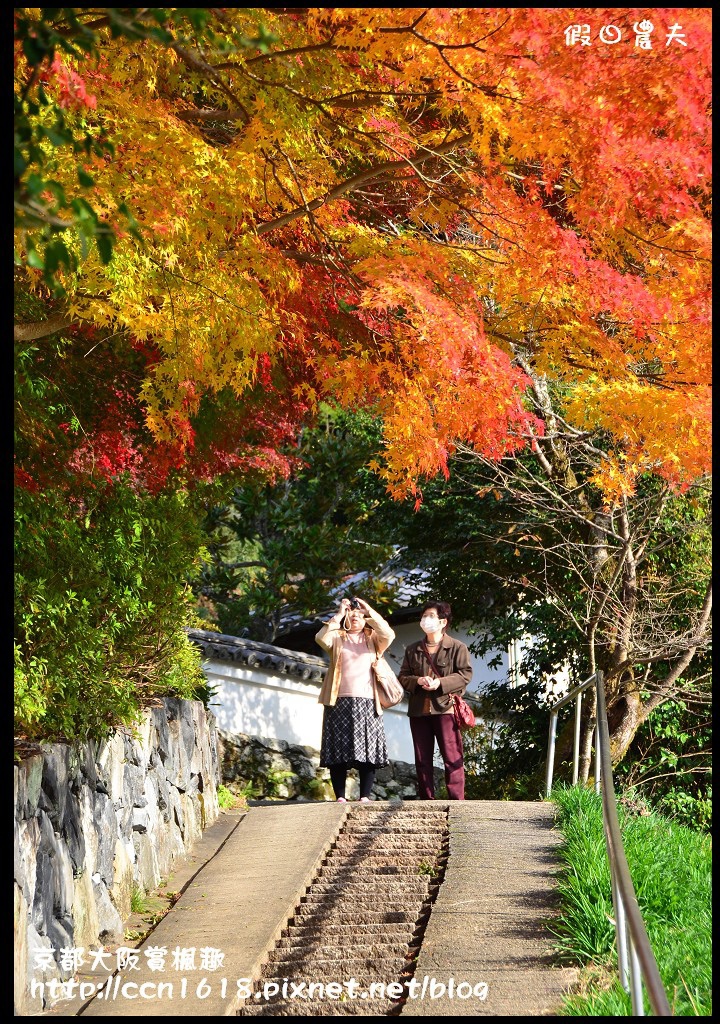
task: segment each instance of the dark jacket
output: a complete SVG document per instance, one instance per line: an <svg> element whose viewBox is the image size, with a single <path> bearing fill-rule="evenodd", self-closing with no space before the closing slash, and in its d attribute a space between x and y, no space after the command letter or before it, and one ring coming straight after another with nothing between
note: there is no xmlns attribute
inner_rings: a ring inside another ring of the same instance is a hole
<svg viewBox="0 0 720 1024"><path fill-rule="evenodd" d="M439 690L427 691L417 685L417 678L424 676L434 676L430 663L422 649L423 641L417 641L406 648L404 659L398 678L409 695L408 715L414 717L424 714L443 714L452 712L453 702L449 694L456 693L462 696L472 677L472 668L468 648L464 643L450 636L444 635L434 656L440 678ZM425 704L426 696L430 700Z"/></svg>

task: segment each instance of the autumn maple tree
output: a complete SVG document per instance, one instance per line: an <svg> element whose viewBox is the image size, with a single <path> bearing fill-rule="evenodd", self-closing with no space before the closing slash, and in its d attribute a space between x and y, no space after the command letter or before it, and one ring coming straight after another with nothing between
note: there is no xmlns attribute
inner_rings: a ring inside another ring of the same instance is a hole
<svg viewBox="0 0 720 1024"><path fill-rule="evenodd" d="M204 407L240 405L265 392L287 412L286 427L311 417L322 399L371 408L383 418L383 456L376 465L393 495L422 497L422 480L444 472L459 441L496 462L528 449L551 476L568 475L556 427L603 438L584 482L598 496L590 517L621 507L646 472L681 490L710 470L709 257L710 9L661 9L654 13L650 47L639 45L640 9L229 8L221 9L25 9L17 12L16 115L21 126L16 164L17 260L26 287L48 297L48 317L16 324L17 338L37 338L71 324L119 336L148 352L137 400L149 437L189 453ZM241 460L250 451L227 436L223 450ZM589 26L588 46L565 31L575 23ZM536 398L547 381L554 383L552 410ZM604 25L614 26L616 42L599 38Z"/></svg>

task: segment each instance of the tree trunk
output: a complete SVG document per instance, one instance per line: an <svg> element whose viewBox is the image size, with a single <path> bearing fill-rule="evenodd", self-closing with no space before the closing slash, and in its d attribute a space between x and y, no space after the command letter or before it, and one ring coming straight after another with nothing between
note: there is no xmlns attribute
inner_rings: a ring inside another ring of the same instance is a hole
<svg viewBox="0 0 720 1024"><path fill-rule="evenodd" d="M25 342L39 339L50 335L69 326L73 322L71 317L66 312L55 312L47 321L22 323L14 325L14 341L19 342Z"/></svg>
<svg viewBox="0 0 720 1024"><path fill-rule="evenodd" d="M581 736L579 771L578 781L583 785L587 785L592 759L593 738L597 721L597 696L595 687L591 687L585 694L588 704L589 716L586 721Z"/></svg>

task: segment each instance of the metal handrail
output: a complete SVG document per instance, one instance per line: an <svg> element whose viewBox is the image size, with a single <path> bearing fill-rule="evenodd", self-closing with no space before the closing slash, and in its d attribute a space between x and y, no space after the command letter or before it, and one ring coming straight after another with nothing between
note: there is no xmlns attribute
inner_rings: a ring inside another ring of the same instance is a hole
<svg viewBox="0 0 720 1024"><path fill-rule="evenodd" d="M563 698L556 703L551 710L546 773L546 796L550 797L554 764L555 743L559 710L574 699L576 703L575 710L574 735L573 775L572 784L576 784L578 778L582 696L583 692L595 683L597 674L593 674L587 679L575 687ZM599 747L595 741L596 754L595 791L600 793L600 778L598 754ZM594 734L597 738L597 729Z"/></svg>
<svg viewBox="0 0 720 1024"><path fill-rule="evenodd" d="M595 683L597 698L597 722L594 730L596 757L595 790L599 792L601 774L603 779L602 792L603 818L607 854L610 866L612 895L615 917L619 977L624 990L631 994L633 1016L644 1016L642 983L644 982L650 1004L656 1016L673 1016L640 911L625 854L618 820L613 780L603 674L597 671L553 706L551 713L550 736L546 777L546 790L549 797L552 782L557 714L560 708L576 698L575 721L575 757L573 775L573 785L578 781L579 726L582 692Z"/></svg>

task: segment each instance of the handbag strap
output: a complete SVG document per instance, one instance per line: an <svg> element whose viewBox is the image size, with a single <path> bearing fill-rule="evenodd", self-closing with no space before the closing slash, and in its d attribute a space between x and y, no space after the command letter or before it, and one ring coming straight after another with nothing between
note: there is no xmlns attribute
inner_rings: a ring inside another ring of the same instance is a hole
<svg viewBox="0 0 720 1024"><path fill-rule="evenodd" d="M421 643L422 648L427 658L434 673L437 678L441 678L441 676L437 666L435 662L434 655L431 654L428 648L425 639Z"/></svg>
<svg viewBox="0 0 720 1024"><path fill-rule="evenodd" d="M435 662L434 657L430 652L428 648L425 640L422 640L421 646L437 678L442 678ZM459 702L464 699L457 693L453 691L448 694L452 699L453 706L457 706Z"/></svg>

